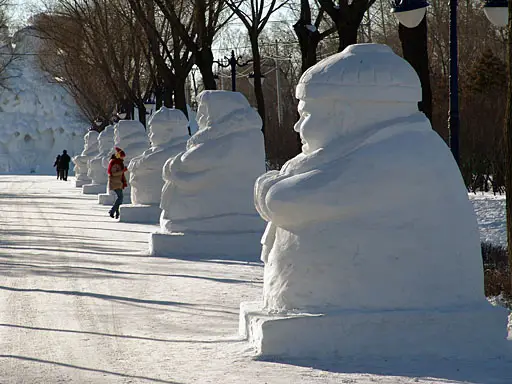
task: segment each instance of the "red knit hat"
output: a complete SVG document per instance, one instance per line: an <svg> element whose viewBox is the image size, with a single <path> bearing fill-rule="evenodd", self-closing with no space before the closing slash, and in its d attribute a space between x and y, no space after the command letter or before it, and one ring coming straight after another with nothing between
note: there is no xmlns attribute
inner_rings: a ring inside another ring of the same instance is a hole
<svg viewBox="0 0 512 384"><path fill-rule="evenodd" d="M118 147L113 148L115 149L116 153L116 157L120 158L124 158L126 155L124 151L120 148Z"/></svg>

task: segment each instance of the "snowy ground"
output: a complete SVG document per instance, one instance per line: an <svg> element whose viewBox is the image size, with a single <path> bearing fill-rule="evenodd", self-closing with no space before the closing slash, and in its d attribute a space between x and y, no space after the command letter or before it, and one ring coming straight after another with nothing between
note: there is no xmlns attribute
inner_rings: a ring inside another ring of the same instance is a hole
<svg viewBox="0 0 512 384"><path fill-rule="evenodd" d="M263 362L252 359L252 351L237 335L239 305L241 301L259 299L262 287L262 266L258 263L248 263L229 260L196 260L153 258L145 256L148 234L155 226L118 223L107 216L107 207L97 205L95 196L83 196L72 180L65 183L48 176L0 176L0 384L23 383L37 384L70 383L213 383L219 384L264 383L355 383L512 383L511 363L452 361L389 361L364 359L360 360Z"/></svg>
<svg viewBox="0 0 512 384"><path fill-rule="evenodd" d="M505 195L494 195L491 193L483 193L471 194L468 195L473 204L477 216L480 229L481 240L499 245L506 246L507 240L506 228Z"/></svg>

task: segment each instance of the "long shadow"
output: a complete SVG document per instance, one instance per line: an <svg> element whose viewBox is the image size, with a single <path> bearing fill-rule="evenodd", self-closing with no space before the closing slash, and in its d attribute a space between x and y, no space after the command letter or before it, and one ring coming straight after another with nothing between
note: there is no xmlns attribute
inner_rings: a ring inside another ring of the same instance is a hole
<svg viewBox="0 0 512 384"><path fill-rule="evenodd" d="M227 264L231 265L235 264L244 265L263 266L263 264L260 260L260 253L258 250L253 257L242 258L235 255L217 255L199 254L188 256L190 255L184 255L169 253L169 255L163 256L153 256L151 257L166 259L172 259L186 261L204 262L220 264Z"/></svg>
<svg viewBox="0 0 512 384"><path fill-rule="evenodd" d="M14 269L17 267L38 269L42 272L33 272L33 274L44 275L80 277L80 272L85 270L82 277L103 278L107 277L112 278L129 279L129 277L118 277L115 275L142 276L154 276L176 278L184 278L197 279L223 283L234 284L261 283L261 280L249 280L225 278L218 278L206 276L179 274L147 273L139 272L124 271L102 268L71 266L53 266L49 268L45 265L39 265L23 263L18 263L14 262L10 263L6 262L0 262L0 272L2 269L2 265L5 266L6 271ZM96 272L102 274L96 276L91 273Z"/></svg>
<svg viewBox="0 0 512 384"><path fill-rule="evenodd" d="M400 359L393 359L373 358L365 356L359 359L341 358L334 360L306 359L291 359L270 357L262 358L255 358L254 360L305 367L338 373L357 374L371 374L383 376L403 376L415 378L436 378L435 383L453 383L453 381L461 381L470 383L493 384L512 384L512 358L508 360L476 361L427 357L404 357Z"/></svg>
<svg viewBox="0 0 512 384"><path fill-rule="evenodd" d="M76 369L85 371L94 372L111 375L127 378L144 380L153 382L158 383L175 384L179 384L178 382L163 380L144 376L132 375L99 369L84 367L70 364L47 360L29 357L25 356L11 355L0 355L0 358L13 359L34 362L43 364L47 364Z"/></svg>
<svg viewBox="0 0 512 384"><path fill-rule="evenodd" d="M198 310L202 311L231 315L235 315L239 314L231 311L210 308L206 308L208 305L200 303L195 304L191 303L186 303L174 301L166 301L156 300L140 299L120 296L110 295L79 291L66 291L50 290L34 288L19 288L3 286L0 286L0 290L12 291L12 292L35 293L44 293L66 295L88 297L104 300L118 302L129 305L132 304L156 305L166 307L172 306L191 309L201 308ZM212 316L210 313L208 316Z"/></svg>
<svg viewBox="0 0 512 384"><path fill-rule="evenodd" d="M129 302L145 304L168 306L178 306L195 307L197 304L186 303L174 301L166 301L156 300L140 299L120 296L108 295L103 294L79 291L68 291L50 290L34 288L19 288L3 286L0 286L0 290L4 290L8 291L30 293L43 293L67 295L88 297L111 301L125 302Z"/></svg>
<svg viewBox="0 0 512 384"><path fill-rule="evenodd" d="M139 340L172 343L208 344L233 343L245 341L240 338L236 338L220 340L200 340L178 339L163 339L139 336L110 334L106 333L85 331L72 330L37 327L26 326L11 324L6 324L0 323L0 327L5 327L23 329L39 331L56 332L62 333L83 334L98 336Z"/></svg>

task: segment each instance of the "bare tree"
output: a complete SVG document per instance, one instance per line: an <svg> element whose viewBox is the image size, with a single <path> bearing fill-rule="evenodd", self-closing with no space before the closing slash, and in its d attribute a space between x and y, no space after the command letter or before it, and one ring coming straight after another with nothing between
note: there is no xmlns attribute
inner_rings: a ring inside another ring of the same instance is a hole
<svg viewBox="0 0 512 384"><path fill-rule="evenodd" d="M336 27L339 39L338 52L342 51L349 45L357 43L358 30L367 10L374 4L375 0L318 0L319 3L332 20Z"/></svg>
<svg viewBox="0 0 512 384"><path fill-rule="evenodd" d="M334 26L327 29L322 32L319 30L323 20L324 20L325 11L322 7L318 11L314 23L312 20L312 14L309 0L300 0L300 15L298 20L293 27L296 34L301 51L302 67L301 65L302 73L317 62L317 52L319 43L337 30Z"/></svg>
<svg viewBox="0 0 512 384"><path fill-rule="evenodd" d="M212 48L213 42L217 33L225 24L231 16L225 12L225 0L185 0L181 1L171 0L154 0L157 5L164 16L174 29L173 33L177 34L194 57L194 61L201 73L204 86L207 89L216 89L216 85L212 67L214 59Z"/></svg>
<svg viewBox="0 0 512 384"><path fill-rule="evenodd" d="M287 4L289 0L274 0L226 0L226 3L229 7L237 16L247 29L251 47L254 77L254 90L257 103L258 111L265 125L265 105L262 84L262 79L261 60L259 44L259 37L266 25L272 15ZM262 133L266 133L263 125Z"/></svg>

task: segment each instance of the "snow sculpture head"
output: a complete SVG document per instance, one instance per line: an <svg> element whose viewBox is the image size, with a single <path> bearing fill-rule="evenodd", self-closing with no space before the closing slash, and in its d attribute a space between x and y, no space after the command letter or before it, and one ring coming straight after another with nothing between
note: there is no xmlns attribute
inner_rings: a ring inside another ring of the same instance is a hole
<svg viewBox="0 0 512 384"><path fill-rule="evenodd" d="M90 156L94 153L98 151L98 139L99 133L96 131L89 131L84 137L84 149L82 153L82 156Z"/></svg>
<svg viewBox="0 0 512 384"><path fill-rule="evenodd" d="M248 103L244 96L240 93L236 92L207 90L202 92L199 96L199 103L197 115L198 132L192 136L187 145L187 150L195 145L211 139L215 139L225 135L240 131L261 130L262 122L260 116Z"/></svg>
<svg viewBox="0 0 512 384"><path fill-rule="evenodd" d="M184 137L187 133L188 120L181 110L162 107L152 115L148 122L149 130L149 137L152 147L157 147L167 143L179 137Z"/></svg>
<svg viewBox="0 0 512 384"><path fill-rule="evenodd" d="M345 135L362 133L375 123L401 116L407 116L417 110L417 102L421 100L421 87L420 82L413 68L386 45L370 44L358 44L350 46L342 52L322 61L323 65L310 67L302 76L296 89L296 97L300 100L298 107L300 118L293 129L300 134L303 144L303 152L309 154Z"/></svg>
<svg viewBox="0 0 512 384"><path fill-rule="evenodd" d="M100 154L104 155L105 154L111 151L114 145L114 128L112 125L108 125L98 136L98 141Z"/></svg>

